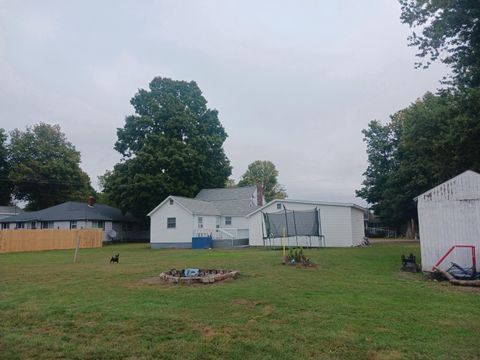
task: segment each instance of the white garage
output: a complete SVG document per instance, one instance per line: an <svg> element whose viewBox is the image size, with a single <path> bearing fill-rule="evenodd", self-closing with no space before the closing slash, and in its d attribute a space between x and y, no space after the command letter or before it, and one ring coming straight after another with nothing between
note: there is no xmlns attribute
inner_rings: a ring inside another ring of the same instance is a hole
<svg viewBox="0 0 480 360"><path fill-rule="evenodd" d="M444 260L439 267L446 270L453 262L465 268L472 267L472 250L471 246L475 246L476 254L476 268L480 269L480 174L472 171L467 171L416 197L418 213L422 264L422 271L431 271L436 264L453 246L457 246Z"/></svg>
<svg viewBox="0 0 480 360"><path fill-rule="evenodd" d="M290 236L284 240L290 246L305 246L348 247L360 245L364 239L364 219L365 209L357 205L349 203L340 203L307 201L284 199L279 200L274 200L247 215L249 222L249 246L256 246L281 245L283 241L281 237L267 233L268 224L264 221L269 218L264 214L279 214L293 212L311 212L316 210L318 217L318 222L313 226L318 226L318 233L321 237L315 236ZM289 235L295 231L288 230ZM284 222L288 226L289 221Z"/></svg>

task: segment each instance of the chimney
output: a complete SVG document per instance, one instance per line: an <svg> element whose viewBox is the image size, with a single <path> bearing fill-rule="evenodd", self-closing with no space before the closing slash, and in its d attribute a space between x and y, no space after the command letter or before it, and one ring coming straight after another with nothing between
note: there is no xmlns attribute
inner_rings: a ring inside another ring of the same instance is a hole
<svg viewBox="0 0 480 360"><path fill-rule="evenodd" d="M88 201L88 205L89 207L93 207L95 205L96 201L94 197L93 196L89 196Z"/></svg>
<svg viewBox="0 0 480 360"><path fill-rule="evenodd" d="M263 202L264 192L262 184L259 182L258 181L256 185L257 189L257 205L259 206L263 206Z"/></svg>

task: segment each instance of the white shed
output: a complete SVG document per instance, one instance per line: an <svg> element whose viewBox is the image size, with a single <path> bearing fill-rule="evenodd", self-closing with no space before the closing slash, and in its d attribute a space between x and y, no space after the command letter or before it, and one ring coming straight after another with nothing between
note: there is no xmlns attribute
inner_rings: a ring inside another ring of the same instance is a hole
<svg viewBox="0 0 480 360"><path fill-rule="evenodd" d="M472 171L467 171L416 197L418 211L421 249L422 271L432 271L433 267L450 248L455 245L474 245L476 249L476 268L479 269L480 249L480 174ZM457 248L447 257L440 267L446 269L454 262L463 267L472 267L472 256L469 248Z"/></svg>
<svg viewBox="0 0 480 360"><path fill-rule="evenodd" d="M364 230L364 219L365 209L357 205L349 203L339 203L308 201L285 199L274 200L247 215L249 219L249 246L263 246L269 243L264 241L266 236L265 232L264 213L276 213L284 209L298 211L303 211L317 209L319 210L320 224L321 229L320 234L324 236L324 245L327 247L347 247L356 246L362 243L365 235ZM299 246L309 246L311 241L312 246L319 246L318 239L310 239L306 236L297 238L293 237L289 237L289 245L294 246L298 240ZM274 244L279 245L281 239L273 239Z"/></svg>

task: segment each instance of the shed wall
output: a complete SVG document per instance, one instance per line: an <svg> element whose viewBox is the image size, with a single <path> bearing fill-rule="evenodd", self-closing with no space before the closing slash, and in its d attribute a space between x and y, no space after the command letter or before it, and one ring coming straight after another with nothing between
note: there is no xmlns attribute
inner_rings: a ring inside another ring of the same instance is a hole
<svg viewBox="0 0 480 360"><path fill-rule="evenodd" d="M436 262L446 253L451 246L462 244L476 245L477 270L480 266L480 200L440 200L432 201L424 199L419 199L418 208L422 266L423 271L431 271ZM471 266L471 254L465 249L457 249L445 260L441 267L447 268L454 262L462 266Z"/></svg>
<svg viewBox="0 0 480 360"><path fill-rule="evenodd" d="M351 208L352 230L352 238L353 246L355 246L359 245L364 241L365 233L364 217L364 213L362 210L355 208Z"/></svg>
<svg viewBox="0 0 480 360"><path fill-rule="evenodd" d="M361 231L360 231L358 216L352 221L352 208L348 206L325 205L321 205L294 203L289 203L285 202L285 207L289 210L310 210L316 207L320 210L322 232L325 237L325 245L328 247L347 247L358 244L354 238L358 239L360 232L363 232L363 212L359 211L362 215ZM249 225L250 245L255 246L263 246L264 242L262 234L262 229L263 217L261 212L257 212L250 217ZM262 212L277 212L277 201L266 207ZM309 246L309 241L308 237L299 237L299 246ZM289 239L290 245L296 245L296 240L294 236ZM311 238L313 245L318 245L318 239ZM355 229L355 236L352 229Z"/></svg>

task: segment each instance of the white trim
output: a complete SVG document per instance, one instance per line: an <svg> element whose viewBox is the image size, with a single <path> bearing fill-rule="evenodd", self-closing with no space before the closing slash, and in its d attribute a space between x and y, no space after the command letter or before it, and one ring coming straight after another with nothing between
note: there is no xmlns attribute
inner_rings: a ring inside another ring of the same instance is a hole
<svg viewBox="0 0 480 360"><path fill-rule="evenodd" d="M316 205L334 206L349 207L355 208L362 211L368 210L358 205L351 203L343 203L329 202L315 201L303 200L281 199L275 199L261 207L246 215L247 218L273 204L278 202L285 203L299 204Z"/></svg>

